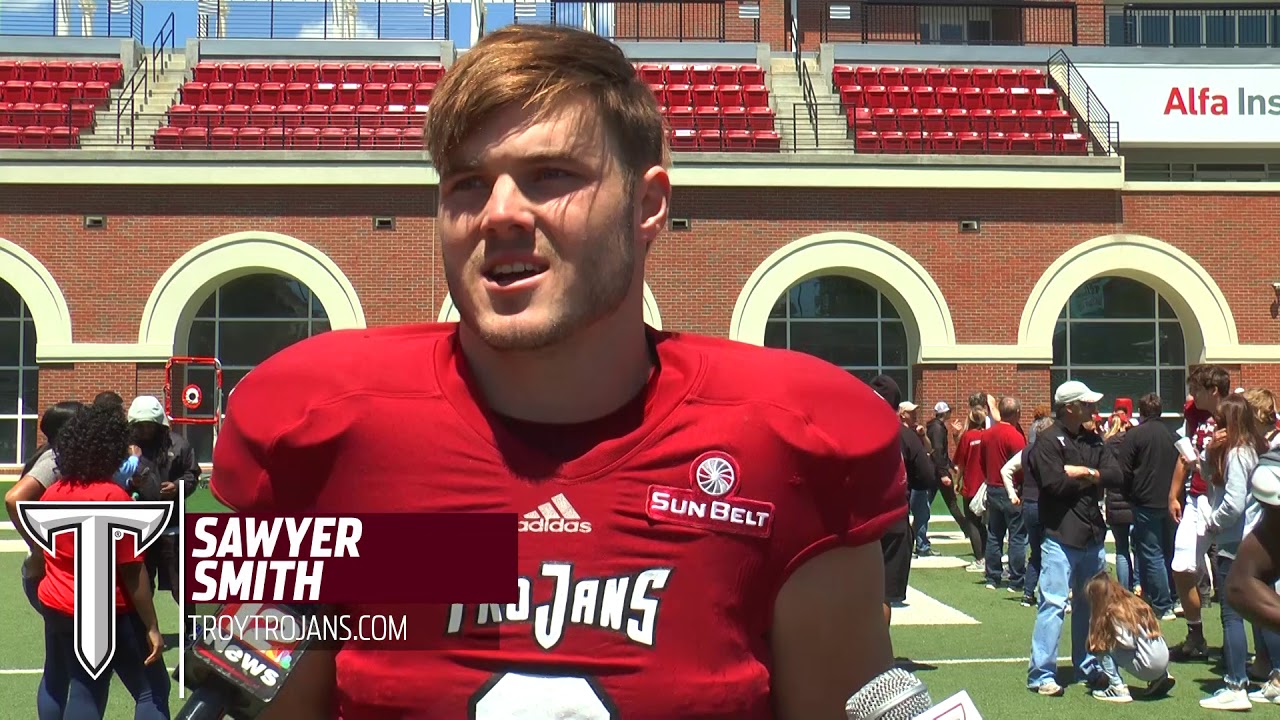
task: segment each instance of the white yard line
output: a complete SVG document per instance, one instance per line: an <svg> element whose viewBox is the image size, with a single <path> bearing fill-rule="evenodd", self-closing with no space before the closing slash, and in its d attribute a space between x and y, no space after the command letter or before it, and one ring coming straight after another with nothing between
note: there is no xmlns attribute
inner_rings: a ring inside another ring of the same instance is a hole
<svg viewBox="0 0 1280 720"><path fill-rule="evenodd" d="M908 663L899 663L932 666L949 665L990 664L1005 664L1028 663L1029 659L1025 657L1014 657L1010 658L971 658L949 659L907 659ZM1058 663L1071 662L1071 657L1059 657Z"/></svg>

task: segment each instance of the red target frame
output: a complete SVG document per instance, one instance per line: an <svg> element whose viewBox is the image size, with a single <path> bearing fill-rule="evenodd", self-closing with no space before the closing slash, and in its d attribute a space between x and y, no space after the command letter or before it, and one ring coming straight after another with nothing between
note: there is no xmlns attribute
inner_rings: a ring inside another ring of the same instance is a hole
<svg viewBox="0 0 1280 720"><path fill-rule="evenodd" d="M218 359L210 357L175 356L170 358L165 365L164 400L165 411L172 424L214 425L215 429L221 422L222 414L222 368ZM175 365L182 367L207 366L214 368L214 385L212 389L213 417L185 417L185 405L183 416L175 415L173 404L173 370Z"/></svg>

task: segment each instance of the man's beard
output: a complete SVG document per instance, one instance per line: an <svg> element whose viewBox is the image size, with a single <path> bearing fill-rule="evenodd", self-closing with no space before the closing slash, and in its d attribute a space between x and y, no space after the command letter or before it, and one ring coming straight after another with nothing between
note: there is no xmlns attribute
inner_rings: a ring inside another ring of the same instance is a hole
<svg viewBox="0 0 1280 720"><path fill-rule="evenodd" d="M577 267L578 274L573 285L565 289L565 294L557 298L549 298L553 303L543 321L537 322L488 314L492 321L481 318L475 307L467 307L473 300L450 287L462 321L489 347L499 352L524 352L541 350L566 341L582 330L613 314L622 305L631 289L635 266L634 233L628 212L617 225L621 229L607 241L596 246L583 257Z"/></svg>

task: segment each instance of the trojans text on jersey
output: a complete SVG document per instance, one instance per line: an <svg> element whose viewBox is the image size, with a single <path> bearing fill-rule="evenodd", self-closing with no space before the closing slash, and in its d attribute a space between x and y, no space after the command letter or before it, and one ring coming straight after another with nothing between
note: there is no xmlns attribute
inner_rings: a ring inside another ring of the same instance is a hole
<svg viewBox="0 0 1280 720"><path fill-rule="evenodd" d="M552 650L560 643L567 629L573 626L597 628L619 632L637 644L653 646L662 594L673 568L651 568L633 574L608 577L574 577L574 563L545 561L541 565L541 576L519 578L519 601L514 604L451 605L445 634L454 635L464 633L469 622L474 627L486 627L498 624L531 622L536 643L545 650ZM536 587L538 597L545 597L549 588L550 600L533 606Z"/></svg>

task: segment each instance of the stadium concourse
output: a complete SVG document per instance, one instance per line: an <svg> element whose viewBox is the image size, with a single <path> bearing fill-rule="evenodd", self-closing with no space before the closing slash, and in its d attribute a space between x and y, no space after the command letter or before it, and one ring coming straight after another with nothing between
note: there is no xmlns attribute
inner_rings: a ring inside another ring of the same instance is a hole
<svg viewBox="0 0 1280 720"><path fill-rule="evenodd" d="M1158 393L1171 423L1180 418L1189 366L1210 362L1230 371L1232 386L1280 388L1280 152L1275 145L1280 4L1107 5L1099 0L930 4L921 0L632 0L626 3L265 0L71 2L35 0L0 4L0 480L10 482L37 444L40 412L61 399L89 399L102 390L163 397L204 464L211 458L215 419L226 395L251 367L292 342L330 330L458 318L442 275L434 221L437 176L422 151L422 128L439 80L480 35L515 21L572 24L615 37L653 91L669 123L674 157L672 223L648 259L644 310L651 325L812 353L866 379L886 373L915 404L963 408L973 390L1015 395L1027 409L1046 402L1060 382L1078 378L1112 399ZM990 718L1039 709L1023 687L1031 614L1012 596L993 603L977 577L960 570L970 559L951 526L937 520L941 557L916 558L907 606L893 613L898 654L930 666L924 676L938 692L969 687ZM0 643L0 708L24 704L35 681L34 627ZM22 547L11 527L0 527L0 576L15 577ZM27 612L14 584L8 586L4 613ZM1097 710L1074 695L1062 716Z"/></svg>

